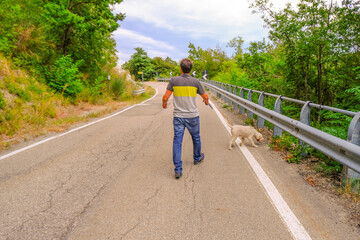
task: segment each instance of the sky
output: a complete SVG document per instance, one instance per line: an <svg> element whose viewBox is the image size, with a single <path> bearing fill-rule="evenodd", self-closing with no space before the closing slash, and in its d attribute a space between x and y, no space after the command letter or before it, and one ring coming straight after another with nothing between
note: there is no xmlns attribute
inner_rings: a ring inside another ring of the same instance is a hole
<svg viewBox="0 0 360 240"><path fill-rule="evenodd" d="M139 47L143 48L147 53L150 58L159 57L165 58L169 56L172 60L179 61L183 58L188 56L188 46L190 42L203 49L213 49L219 46L226 52L228 56L232 55L233 49L226 47L227 43L235 37L240 36L245 40L244 47L248 46L251 41L260 41L268 36L268 29L264 27L264 23L259 13L255 14L252 13L253 9L249 8L249 0L124 0L122 3L115 6L114 12L118 13L121 12L126 14L125 21L119 22L120 26L113 34L116 44L117 52L119 59L118 64L121 65L130 59L132 54L135 52L134 48ZM273 4L275 9L283 9L288 2L294 6L301 0L270 0Z"/></svg>

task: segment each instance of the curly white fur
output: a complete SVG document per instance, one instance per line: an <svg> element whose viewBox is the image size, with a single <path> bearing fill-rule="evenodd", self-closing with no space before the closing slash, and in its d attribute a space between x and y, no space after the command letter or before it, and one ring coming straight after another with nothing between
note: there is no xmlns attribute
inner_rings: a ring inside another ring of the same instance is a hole
<svg viewBox="0 0 360 240"><path fill-rule="evenodd" d="M253 141L252 138L253 136L259 142L261 142L263 139L262 134L258 132L255 128L251 126L247 126L237 125L231 126L229 125L231 129L231 133L232 137L229 143L229 150L232 150L232 148L235 142L238 137L242 139L241 140L240 147L244 142L245 138L247 138L250 142L253 147L257 147Z"/></svg>

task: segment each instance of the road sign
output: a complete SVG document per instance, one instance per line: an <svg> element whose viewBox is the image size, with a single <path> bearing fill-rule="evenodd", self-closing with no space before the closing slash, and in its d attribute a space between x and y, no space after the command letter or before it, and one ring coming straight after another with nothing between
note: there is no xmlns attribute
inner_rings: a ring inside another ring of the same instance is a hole
<svg viewBox="0 0 360 240"><path fill-rule="evenodd" d="M138 72L138 74L143 74L143 72Z"/></svg>
<svg viewBox="0 0 360 240"><path fill-rule="evenodd" d="M207 70L204 70L203 73L203 79L206 80L207 80L208 73Z"/></svg>
<svg viewBox="0 0 360 240"><path fill-rule="evenodd" d="M196 71L193 71L192 74L194 78L196 75Z"/></svg>

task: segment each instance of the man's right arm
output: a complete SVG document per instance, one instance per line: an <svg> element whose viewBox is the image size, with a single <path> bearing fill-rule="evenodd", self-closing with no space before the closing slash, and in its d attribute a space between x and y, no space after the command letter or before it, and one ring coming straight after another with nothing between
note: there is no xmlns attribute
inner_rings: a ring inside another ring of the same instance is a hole
<svg viewBox="0 0 360 240"><path fill-rule="evenodd" d="M167 107L167 102L170 97L172 93L173 92L167 89L165 94L164 95L162 99L162 105L165 110Z"/></svg>

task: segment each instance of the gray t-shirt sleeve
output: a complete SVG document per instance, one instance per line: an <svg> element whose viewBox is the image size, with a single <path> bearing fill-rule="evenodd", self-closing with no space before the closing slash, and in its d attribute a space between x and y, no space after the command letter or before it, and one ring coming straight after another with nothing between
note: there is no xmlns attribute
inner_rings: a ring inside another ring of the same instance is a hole
<svg viewBox="0 0 360 240"><path fill-rule="evenodd" d="M203 95L205 92L204 88L203 87L200 82L201 81L198 81L198 85L197 88L198 88L197 92L199 95Z"/></svg>
<svg viewBox="0 0 360 240"><path fill-rule="evenodd" d="M173 92L174 91L173 88L173 79L171 78L167 86L167 90L169 90Z"/></svg>

